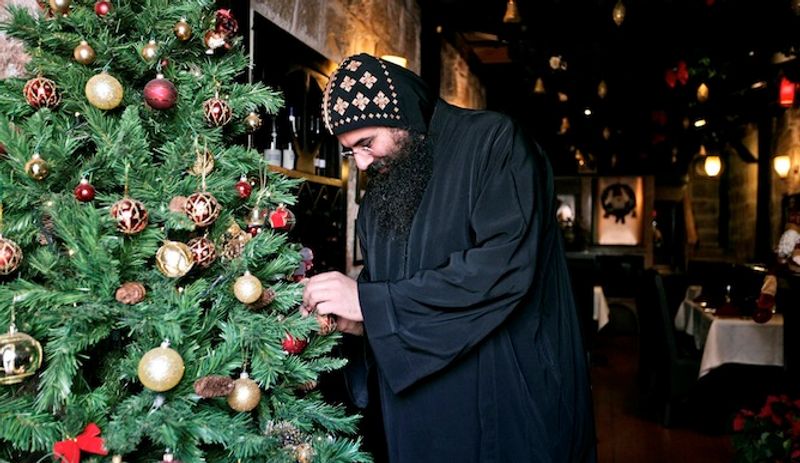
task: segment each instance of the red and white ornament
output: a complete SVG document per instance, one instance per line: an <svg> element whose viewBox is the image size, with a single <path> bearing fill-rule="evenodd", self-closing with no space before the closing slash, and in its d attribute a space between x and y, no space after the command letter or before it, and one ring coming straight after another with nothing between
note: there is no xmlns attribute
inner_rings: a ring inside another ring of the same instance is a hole
<svg viewBox="0 0 800 463"><path fill-rule="evenodd" d="M27 81L23 89L23 93L28 103L33 107L38 109L43 107L52 108L58 105L61 98L55 82L42 76L38 76Z"/></svg>
<svg viewBox="0 0 800 463"><path fill-rule="evenodd" d="M95 13L99 16L106 16L111 10L111 3L105 0L100 0L95 3L94 7Z"/></svg>
<svg viewBox="0 0 800 463"><path fill-rule="evenodd" d="M87 202L92 201L95 197L96 192L94 187L89 182L87 178L83 178L78 185L74 188L74 197L79 201L83 202Z"/></svg>
<svg viewBox="0 0 800 463"><path fill-rule="evenodd" d="M213 98L206 100L203 104L203 110L205 119L208 124L212 126L217 126L217 127L226 125L231 119L233 115L229 104L217 95Z"/></svg>
<svg viewBox="0 0 800 463"><path fill-rule="evenodd" d="M228 40L228 36L224 32L218 31L207 31L204 36L204 43L206 47L206 54L212 55L219 49L229 50L232 46Z"/></svg>
<svg viewBox="0 0 800 463"><path fill-rule="evenodd" d="M290 354L295 355L299 355L304 351L308 344L306 340L293 337L292 335L287 333L285 337L282 341L282 346L283 350Z"/></svg>
<svg viewBox="0 0 800 463"><path fill-rule="evenodd" d="M249 198L252 192L252 186L245 175L242 175L239 181L235 184L235 188L238 194L241 199L245 199Z"/></svg>
<svg viewBox="0 0 800 463"><path fill-rule="evenodd" d="M148 213L143 203L134 199L126 197L113 204L110 211L111 215L117 222L117 226L118 230L125 234L132 235L141 232L148 225Z"/></svg>
<svg viewBox="0 0 800 463"><path fill-rule="evenodd" d="M294 227L296 220L295 215L288 209L284 205L280 205L278 208L269 214L269 223L273 229L281 231L289 231Z"/></svg>
<svg viewBox="0 0 800 463"><path fill-rule="evenodd" d="M184 212L197 226L206 227L212 224L219 216L221 211L221 207L215 197L209 193L205 192L196 192L188 197L184 206Z"/></svg>
<svg viewBox="0 0 800 463"><path fill-rule="evenodd" d="M216 12L215 23L215 30L223 33L229 36L234 35L238 30L238 21L234 17L230 9L221 9Z"/></svg>
<svg viewBox="0 0 800 463"><path fill-rule="evenodd" d="M23 257L22 249L13 241L5 238L4 239L0 233L0 275L8 275L14 272L19 266Z"/></svg>
<svg viewBox="0 0 800 463"><path fill-rule="evenodd" d="M175 105L178 96L178 92L174 84L170 81L164 78L163 74L158 74L155 79L150 80L145 86L143 92L144 98L147 104L154 109L163 110L170 109Z"/></svg>
<svg viewBox="0 0 800 463"><path fill-rule="evenodd" d="M192 253L194 261L199 267L206 268L212 264L216 258L216 248L212 241L205 237L197 237L190 240L187 244Z"/></svg>

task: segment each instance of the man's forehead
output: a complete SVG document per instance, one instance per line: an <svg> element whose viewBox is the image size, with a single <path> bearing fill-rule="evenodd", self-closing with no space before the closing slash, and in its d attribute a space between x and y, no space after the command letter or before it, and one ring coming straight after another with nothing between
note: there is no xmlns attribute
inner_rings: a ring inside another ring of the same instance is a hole
<svg viewBox="0 0 800 463"><path fill-rule="evenodd" d="M375 136L383 132L388 131L388 128L379 126L368 126L349 131L338 135L338 138L341 143L346 146L354 146L361 140Z"/></svg>

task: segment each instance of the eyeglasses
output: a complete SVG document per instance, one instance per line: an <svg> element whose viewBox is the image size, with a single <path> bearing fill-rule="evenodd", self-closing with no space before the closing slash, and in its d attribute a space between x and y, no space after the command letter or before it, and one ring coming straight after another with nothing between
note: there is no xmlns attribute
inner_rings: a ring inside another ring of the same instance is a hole
<svg viewBox="0 0 800 463"><path fill-rule="evenodd" d="M363 155L371 155L373 151L369 146L355 146L357 147L346 148L342 148L341 152L340 154L342 158L352 158L355 154L359 153Z"/></svg>

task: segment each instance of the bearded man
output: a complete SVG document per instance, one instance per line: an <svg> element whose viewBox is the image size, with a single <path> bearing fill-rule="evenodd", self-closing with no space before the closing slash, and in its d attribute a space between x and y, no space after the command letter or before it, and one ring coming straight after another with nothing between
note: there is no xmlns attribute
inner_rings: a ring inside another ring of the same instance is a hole
<svg viewBox="0 0 800 463"><path fill-rule="evenodd" d="M323 116L327 129L337 137L358 168L369 173L368 187L356 223L365 265L357 282L338 272L322 273L306 281L301 312L336 315L340 331L358 336L364 345L350 357L348 384L356 405L380 401L390 463L584 462L596 460L594 432L588 376L556 215L551 169L537 146L528 144L512 120L498 113L458 109L433 96L420 78L405 69L363 53L346 58L331 77L324 94ZM370 371L376 372L378 397L368 396Z"/></svg>

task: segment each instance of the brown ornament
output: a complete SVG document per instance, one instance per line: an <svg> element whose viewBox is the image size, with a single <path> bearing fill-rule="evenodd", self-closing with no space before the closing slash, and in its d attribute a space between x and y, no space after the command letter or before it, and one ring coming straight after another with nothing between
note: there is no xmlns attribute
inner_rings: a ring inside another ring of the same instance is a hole
<svg viewBox="0 0 800 463"><path fill-rule="evenodd" d="M169 210L176 213L184 213L184 208L187 198L184 196L177 196L172 198L168 206Z"/></svg>
<svg viewBox="0 0 800 463"><path fill-rule="evenodd" d="M218 95L213 98L206 100L203 104L203 109L205 120L209 125L218 127L226 125L231 119L233 115L229 104L224 99L220 99Z"/></svg>
<svg viewBox="0 0 800 463"><path fill-rule="evenodd" d="M267 306L273 302L276 296L275 291L271 288L263 288L260 298L256 301L248 305L249 308L258 310L263 308Z"/></svg>
<svg viewBox="0 0 800 463"><path fill-rule="evenodd" d="M205 192L196 192L188 197L184 207L185 214L199 227L207 227L213 223L219 216L221 211L221 207L215 197L209 193Z"/></svg>
<svg viewBox="0 0 800 463"><path fill-rule="evenodd" d="M323 315L321 314L316 314L316 319L319 325L319 334L324 336L332 333L336 330L337 326L337 322L335 316L328 314Z"/></svg>
<svg viewBox="0 0 800 463"><path fill-rule="evenodd" d="M13 241L5 238L4 239L0 233L0 275L8 275L14 272L19 266L23 257L22 249Z"/></svg>
<svg viewBox="0 0 800 463"><path fill-rule="evenodd" d="M317 388L318 384L318 382L314 380L311 380L299 386L298 385L298 390L303 391L301 392L307 393Z"/></svg>
<svg viewBox="0 0 800 463"><path fill-rule="evenodd" d="M205 398L221 397L229 395L234 389L234 380L226 376L216 375L210 375L201 378L194 382L194 387L195 393L199 396Z"/></svg>
<svg viewBox="0 0 800 463"><path fill-rule="evenodd" d="M155 60L158 55L158 46L155 40L151 40L142 48L141 53L142 58L147 62L151 62Z"/></svg>
<svg viewBox="0 0 800 463"><path fill-rule="evenodd" d="M73 0L49 0L49 4L52 11L65 15L70 12L69 11Z"/></svg>
<svg viewBox="0 0 800 463"><path fill-rule="evenodd" d="M202 268L207 268L213 263L216 258L216 248L212 241L205 237L195 237L187 243L192 253L195 264Z"/></svg>
<svg viewBox="0 0 800 463"><path fill-rule="evenodd" d="M218 49L227 50L231 48L231 44L228 40L228 35L223 32L211 30L205 33L204 38L204 43L206 46L206 54L213 55Z"/></svg>
<svg viewBox="0 0 800 463"><path fill-rule="evenodd" d="M308 443L302 443L296 447L294 452L294 456L298 463L311 463L314 457L315 453L313 447Z"/></svg>
<svg viewBox="0 0 800 463"><path fill-rule="evenodd" d="M131 235L141 232L148 225L148 213L143 203L134 199L125 197L112 205L110 212L111 216L117 221L117 227L120 232Z"/></svg>
<svg viewBox="0 0 800 463"><path fill-rule="evenodd" d="M54 108L59 104L61 97L55 82L44 77L38 76L27 81L23 89L23 93L28 103L33 107L38 109L43 107L50 108Z"/></svg>
<svg viewBox="0 0 800 463"><path fill-rule="evenodd" d="M47 163L38 153L34 153L31 157L31 159L27 161L24 167L26 174L30 177L38 181L40 181L47 177L49 173L49 167Z"/></svg>
<svg viewBox="0 0 800 463"><path fill-rule="evenodd" d="M260 117L254 112L250 112L244 121L245 127L250 134L258 130L262 126L262 121Z"/></svg>
<svg viewBox="0 0 800 463"><path fill-rule="evenodd" d="M188 23L185 18L182 18L174 25L173 30L177 38L182 41L187 41L192 35L192 27Z"/></svg>
<svg viewBox="0 0 800 463"><path fill-rule="evenodd" d="M116 290L115 297L117 301L124 304L133 305L143 300L146 295L146 290L143 284L139 282L125 282Z"/></svg>
<svg viewBox="0 0 800 463"><path fill-rule="evenodd" d="M251 235L243 231L237 223L233 222L226 231L223 237L222 255L223 259L231 260L240 257L246 244L252 237Z"/></svg>
<svg viewBox="0 0 800 463"><path fill-rule="evenodd" d="M266 434L271 437L276 438L280 443L281 447L295 447L303 442L303 434L293 423L286 421L274 422L270 421L267 425Z"/></svg>
<svg viewBox="0 0 800 463"><path fill-rule="evenodd" d="M96 54L93 48L89 45L87 41L82 40L78 46L74 49L73 56L76 62L86 65L91 64L96 59Z"/></svg>

